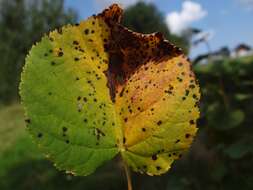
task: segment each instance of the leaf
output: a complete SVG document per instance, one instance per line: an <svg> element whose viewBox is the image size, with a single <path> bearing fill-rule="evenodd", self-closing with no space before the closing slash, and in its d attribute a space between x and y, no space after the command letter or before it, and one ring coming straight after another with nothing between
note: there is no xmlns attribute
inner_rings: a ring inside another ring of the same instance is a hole
<svg viewBox="0 0 253 190"><path fill-rule="evenodd" d="M105 162L120 153L126 163L135 171L152 175L158 175L167 171L175 159L179 158L189 147L197 130L196 121L199 115L198 104L200 96L199 89L189 62L180 49L167 42L160 33L145 35L129 31L120 25L122 11L117 5L113 5L108 9L104 10L101 14L92 17L74 26L68 25L57 31L52 32L33 47L27 58L22 77L22 81L20 85L20 92L23 104L26 109L28 129L45 154L53 160L58 168L66 170L76 175L88 175Z"/></svg>
<svg viewBox="0 0 253 190"><path fill-rule="evenodd" d="M225 154L227 154L230 158L235 159L239 159L243 157L248 154L248 153L253 152L252 145L251 143L243 141L239 141L235 143L230 145L229 147L224 150Z"/></svg>

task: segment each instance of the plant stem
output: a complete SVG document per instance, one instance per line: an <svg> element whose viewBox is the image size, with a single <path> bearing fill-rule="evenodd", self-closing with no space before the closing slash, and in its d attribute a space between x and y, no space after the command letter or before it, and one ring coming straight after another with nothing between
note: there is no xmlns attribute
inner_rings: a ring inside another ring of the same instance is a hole
<svg viewBox="0 0 253 190"><path fill-rule="evenodd" d="M133 190L132 187L132 183L131 178L130 171L126 163L124 162L123 161L125 173L127 178L128 190Z"/></svg>

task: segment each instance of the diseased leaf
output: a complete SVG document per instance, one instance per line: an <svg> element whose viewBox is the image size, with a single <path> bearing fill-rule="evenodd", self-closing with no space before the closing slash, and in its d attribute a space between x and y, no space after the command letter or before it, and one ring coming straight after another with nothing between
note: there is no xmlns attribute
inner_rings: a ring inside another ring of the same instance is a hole
<svg viewBox="0 0 253 190"><path fill-rule="evenodd" d="M123 11L116 5L112 5L109 9L74 26L69 25L64 27L60 30L51 32L48 36L43 37L42 41L34 46L27 58L20 86L20 92L23 103L26 109L28 129L45 154L53 160L58 168L66 170L77 175L88 175L104 162L120 153L125 161L136 171L153 175L158 175L167 171L174 160L180 157L189 147L197 130L196 123L199 113L198 109L199 93L199 88L197 84L189 62L180 49L165 41L160 33L145 35L132 32L119 25Z"/></svg>

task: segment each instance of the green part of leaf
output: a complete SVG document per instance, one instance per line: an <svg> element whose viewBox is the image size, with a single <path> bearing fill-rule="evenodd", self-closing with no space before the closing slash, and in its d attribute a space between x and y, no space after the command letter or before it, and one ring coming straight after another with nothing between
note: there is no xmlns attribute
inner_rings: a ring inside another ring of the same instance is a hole
<svg viewBox="0 0 253 190"><path fill-rule="evenodd" d="M107 69L108 55L104 52L103 40L109 37L107 26L101 19L95 18L91 18L83 22L78 26L67 26L62 28L62 32L54 31L47 36L43 37L42 41L34 46L26 60L26 65L23 72L21 86L20 84L22 101L26 109L28 129L45 154L53 160L57 168L66 170L77 175L87 175L93 172L99 165L115 156L119 151L116 145L116 127L120 127L116 118L116 113L112 103L107 85L107 80L103 72Z"/></svg>

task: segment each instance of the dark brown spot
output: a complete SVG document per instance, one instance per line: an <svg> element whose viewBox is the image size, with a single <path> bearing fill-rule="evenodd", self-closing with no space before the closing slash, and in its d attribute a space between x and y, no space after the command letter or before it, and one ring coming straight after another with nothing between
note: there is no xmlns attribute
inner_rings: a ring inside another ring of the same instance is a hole
<svg viewBox="0 0 253 190"><path fill-rule="evenodd" d="M87 36L89 33L89 29L85 29L84 32Z"/></svg>
<svg viewBox="0 0 253 190"><path fill-rule="evenodd" d="M61 57L65 54L61 51L59 52L58 53L58 57Z"/></svg>
<svg viewBox="0 0 253 190"><path fill-rule="evenodd" d="M195 124L194 120L190 120L189 122L192 126L193 125Z"/></svg>
<svg viewBox="0 0 253 190"><path fill-rule="evenodd" d="M73 41L74 46L75 45L79 45L79 42L77 41Z"/></svg>
<svg viewBox="0 0 253 190"><path fill-rule="evenodd" d="M152 160L155 160L153 161L157 160L157 155L155 154L153 155L152 156Z"/></svg>
<svg viewBox="0 0 253 190"><path fill-rule="evenodd" d="M179 66L181 67L183 64L182 62L179 62L178 65Z"/></svg>
<svg viewBox="0 0 253 190"><path fill-rule="evenodd" d="M163 123L162 122L161 120L157 122L158 127L159 126Z"/></svg>

